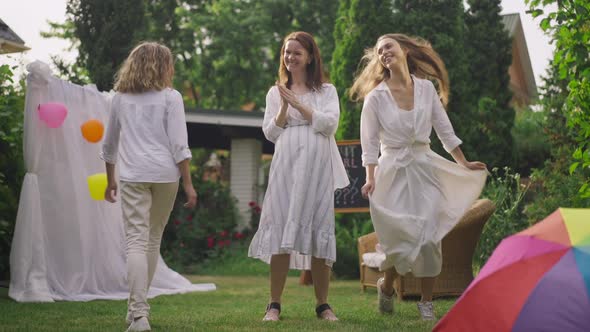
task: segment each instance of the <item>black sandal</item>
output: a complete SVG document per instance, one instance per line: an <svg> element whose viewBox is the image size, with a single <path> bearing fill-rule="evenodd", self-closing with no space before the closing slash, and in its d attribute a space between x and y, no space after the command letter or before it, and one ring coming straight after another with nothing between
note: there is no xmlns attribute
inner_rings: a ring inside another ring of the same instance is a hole
<svg viewBox="0 0 590 332"><path fill-rule="evenodd" d="M335 316L337 321L338 319L333 312L333 311L329 304L325 303L316 307L315 311L318 318L322 318L323 320L322 313L327 310L331 310L334 315L334 318Z"/></svg>
<svg viewBox="0 0 590 332"><path fill-rule="evenodd" d="M272 302L268 304L266 308L265 314L269 312L272 309L274 309L278 311L280 316L281 308L281 307L280 303L276 302ZM263 321L272 321L275 319L267 319L266 314L265 317L264 316Z"/></svg>
<svg viewBox="0 0 590 332"><path fill-rule="evenodd" d="M266 311L267 313L270 309L274 309L278 310L279 314L281 311L281 307L280 303L276 302L272 302L267 305L265 313Z"/></svg>

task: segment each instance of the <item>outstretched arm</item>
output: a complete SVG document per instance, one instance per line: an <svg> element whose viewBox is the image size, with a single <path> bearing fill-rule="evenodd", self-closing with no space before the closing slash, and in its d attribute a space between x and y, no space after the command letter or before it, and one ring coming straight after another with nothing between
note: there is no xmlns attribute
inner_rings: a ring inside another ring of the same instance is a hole
<svg viewBox="0 0 590 332"><path fill-rule="evenodd" d="M458 145L457 147L450 152L455 161L459 164L472 170L482 170L486 169L486 164L482 162L476 161L471 162L466 160L466 159L462 151Z"/></svg>
<svg viewBox="0 0 590 332"><path fill-rule="evenodd" d="M364 102L361 114L360 129L362 152L362 163L366 170L366 180L361 190L363 197L368 198L369 195L373 193L375 186L375 176L374 178L375 169L378 163L378 159L380 143L379 136L380 124L376 112L378 108L375 100L370 97L364 100Z"/></svg>
<svg viewBox="0 0 590 332"><path fill-rule="evenodd" d="M477 161L471 162L467 161L460 147L462 141L456 136L449 118L435 90L433 85L430 86L433 97L432 124L446 151L448 151L457 163L472 170L481 170L486 169L486 165L484 163Z"/></svg>

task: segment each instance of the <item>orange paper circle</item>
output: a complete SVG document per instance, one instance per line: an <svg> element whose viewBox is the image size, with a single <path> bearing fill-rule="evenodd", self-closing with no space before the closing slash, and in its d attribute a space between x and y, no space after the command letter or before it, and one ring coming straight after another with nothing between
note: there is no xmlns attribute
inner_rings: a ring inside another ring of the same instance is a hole
<svg viewBox="0 0 590 332"><path fill-rule="evenodd" d="M83 124L81 127L82 134L84 138L88 141L92 143L97 143L102 139L104 131L104 127L101 121L95 119L91 119Z"/></svg>

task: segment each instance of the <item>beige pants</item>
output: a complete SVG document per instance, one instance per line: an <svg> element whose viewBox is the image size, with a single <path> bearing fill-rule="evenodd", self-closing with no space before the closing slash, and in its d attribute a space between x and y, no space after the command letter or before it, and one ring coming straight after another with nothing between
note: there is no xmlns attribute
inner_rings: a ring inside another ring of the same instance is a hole
<svg viewBox="0 0 590 332"><path fill-rule="evenodd" d="M163 232L173 208L178 188L178 181L173 183L147 183L125 182L121 181L121 202L126 235L126 245L128 274L127 274L130 293L128 304L128 309L132 314L134 318L143 317L148 317L150 308L147 302L147 293L154 275L160 254L160 245Z"/></svg>

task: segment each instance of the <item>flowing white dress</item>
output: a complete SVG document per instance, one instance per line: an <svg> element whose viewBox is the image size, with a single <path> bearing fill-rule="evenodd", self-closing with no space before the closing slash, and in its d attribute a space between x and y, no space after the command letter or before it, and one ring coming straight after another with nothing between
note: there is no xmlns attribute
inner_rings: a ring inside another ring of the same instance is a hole
<svg viewBox="0 0 590 332"><path fill-rule="evenodd" d="M447 160L432 151L429 146L431 132L434 128L446 151L450 152L462 143L455 133L432 82L412 76L414 83L414 108L408 111L400 109L386 84L382 82L366 96L361 116L361 138L363 166L376 164L374 193L370 196L370 209L372 221L379 241L377 262L381 271L393 267L402 275L411 272L417 277L434 277L440 273L442 265L441 240L457 223L462 215L479 196L485 183L487 171L474 171Z"/></svg>
<svg viewBox="0 0 590 332"><path fill-rule="evenodd" d="M333 136L336 131L339 119L339 102L336 90L332 84L323 84L322 88L299 96L301 102L313 110L312 124L303 118L299 111L289 106L287 124L284 129L275 125L275 119L280 107L280 95L277 87L272 87L267 94L263 131L268 140L275 143L275 151L270 167L268 187L264 198L259 227L250 245L248 255L270 264L271 255L291 253L290 269L310 269L311 256L325 259L327 265L331 266L336 259L336 244L334 226L334 189L346 187L349 183L347 175Z"/></svg>

